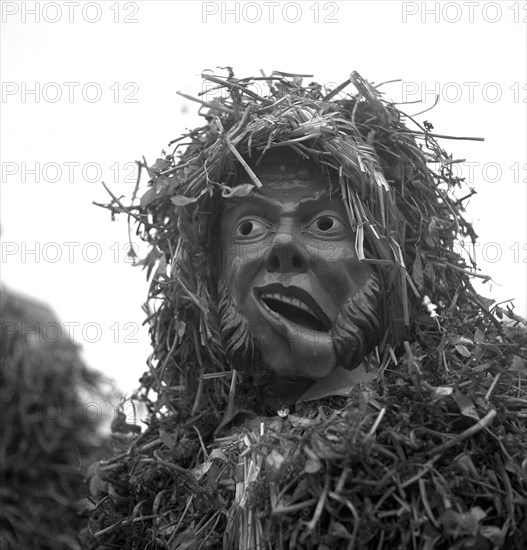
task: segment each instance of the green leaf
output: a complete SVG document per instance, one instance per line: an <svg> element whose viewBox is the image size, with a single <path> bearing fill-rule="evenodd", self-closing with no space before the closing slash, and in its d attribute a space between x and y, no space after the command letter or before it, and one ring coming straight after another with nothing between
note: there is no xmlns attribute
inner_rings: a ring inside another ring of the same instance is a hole
<svg viewBox="0 0 527 550"><path fill-rule="evenodd" d="M348 371L341 366L337 366L329 375L324 378L319 380L304 393L299 399L299 401L308 401L322 398L333 395L348 395L359 384L365 384L370 382L373 378L373 372L367 372L364 367L361 365L352 371Z"/></svg>
<svg viewBox="0 0 527 550"><path fill-rule="evenodd" d="M177 195L175 196L170 198L171 201L174 205L179 206L185 206L189 204L193 203L197 201L199 197L192 197L194 198L184 196L182 195Z"/></svg>
<svg viewBox="0 0 527 550"><path fill-rule="evenodd" d="M328 530L328 534L342 539L350 539L351 535L344 525L341 523L332 519Z"/></svg>
<svg viewBox="0 0 527 550"><path fill-rule="evenodd" d="M309 458L306 462L304 469L305 473L313 474L317 472L321 469L322 465L320 460L316 453L306 446L304 449Z"/></svg>
<svg viewBox="0 0 527 550"><path fill-rule="evenodd" d="M485 336L482 330L477 327L475 330L474 337L474 342L477 343L484 343L485 339Z"/></svg>
<svg viewBox="0 0 527 550"><path fill-rule="evenodd" d="M224 187L222 193L222 197L227 198L240 197L244 197L249 195L256 187L252 184L243 184L237 186L233 188Z"/></svg>
<svg viewBox="0 0 527 550"><path fill-rule="evenodd" d="M510 368L509 366L508 372L512 372L520 374L527 375L527 364L525 360L518 355L514 354L512 358L512 362Z"/></svg>
<svg viewBox="0 0 527 550"><path fill-rule="evenodd" d="M441 386L433 388L435 389L432 395L432 399L435 401L441 399L450 395L453 393L453 388L446 386Z"/></svg>
<svg viewBox="0 0 527 550"><path fill-rule="evenodd" d="M459 353L463 356L468 358L472 356L471 352L462 344L456 344L455 347L458 352Z"/></svg>
<svg viewBox="0 0 527 550"><path fill-rule="evenodd" d="M458 335L453 335L449 337L449 341L453 344L460 344L472 346L475 345L473 341L465 337Z"/></svg>
<svg viewBox="0 0 527 550"><path fill-rule="evenodd" d="M158 158L155 163L151 167L147 167L147 171L150 177L154 177L158 174L170 168L171 164L170 160L165 159L161 158Z"/></svg>
<svg viewBox="0 0 527 550"><path fill-rule="evenodd" d="M456 538L462 535L467 535L476 536L480 526L480 521L485 518L486 514L480 507L473 507L470 512L462 513L458 513L451 509L447 510L442 516L441 521L446 535Z"/></svg>
<svg viewBox="0 0 527 550"><path fill-rule="evenodd" d="M424 287L424 279L421 255L418 253L416 256L413 266L412 273L412 278L420 290Z"/></svg>
<svg viewBox="0 0 527 550"><path fill-rule="evenodd" d="M504 541L504 535L501 529L497 527L489 525L485 525L480 527L479 533L485 538L489 539L495 548L502 548Z"/></svg>
<svg viewBox="0 0 527 550"><path fill-rule="evenodd" d="M309 458L306 462L304 469L304 473L312 474L316 473L321 469L322 465L319 459L317 458Z"/></svg>
<svg viewBox="0 0 527 550"><path fill-rule="evenodd" d="M285 459L283 455L280 454L277 450L273 449L267 456L266 458L266 462L269 467L274 470L279 470L283 463Z"/></svg>
<svg viewBox="0 0 527 550"><path fill-rule="evenodd" d="M218 459L219 459L226 463L228 462L228 460L225 454L221 449L217 448L216 448L211 451L211 452L209 456L209 460Z"/></svg>
<svg viewBox="0 0 527 550"><path fill-rule="evenodd" d="M184 335L186 331L186 326L187 326L185 322L180 320L177 320L175 326L176 331L179 338L181 339Z"/></svg>
<svg viewBox="0 0 527 550"><path fill-rule="evenodd" d="M197 466L191 470L191 473L198 482L209 470L212 464L209 460Z"/></svg>
<svg viewBox="0 0 527 550"><path fill-rule="evenodd" d="M174 550L192 550L197 548L197 543L196 534L191 526L184 531L176 537L171 546Z"/></svg>
<svg viewBox="0 0 527 550"><path fill-rule="evenodd" d="M176 443L176 438L175 440L174 434L171 434L165 430L161 428L159 432L161 442L167 447L170 449L173 449Z"/></svg>
<svg viewBox="0 0 527 550"><path fill-rule="evenodd" d="M471 399L464 395L459 391L455 391L453 394L454 399L460 410L461 414L477 421L481 420L480 419L474 404Z"/></svg>
<svg viewBox="0 0 527 550"><path fill-rule="evenodd" d="M150 188L143 194L140 200L140 206L143 208L147 207L155 198L156 197L156 193L155 189L151 188Z"/></svg>

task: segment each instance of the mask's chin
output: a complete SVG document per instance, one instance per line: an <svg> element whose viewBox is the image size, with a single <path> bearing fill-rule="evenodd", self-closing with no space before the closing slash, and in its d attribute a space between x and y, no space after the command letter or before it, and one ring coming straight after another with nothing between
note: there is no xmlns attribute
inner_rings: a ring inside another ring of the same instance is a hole
<svg viewBox="0 0 527 550"><path fill-rule="evenodd" d="M382 338L383 330L380 319L381 283L379 276L374 272L363 288L344 302L334 322L323 318L323 312L315 311L316 303L305 304L304 310L312 309L316 319L312 319L297 311L272 303L278 301L295 305L295 301L273 298L273 294L285 292L280 287L253 289L236 304L223 278L219 279L219 309L222 340L227 356L234 367L247 376L247 380L262 380L255 383L269 399L265 400L270 406L273 396L276 406L293 403L316 381L328 375L338 364L349 370L357 367L361 360ZM297 292L297 299L309 301L305 294Z"/></svg>
<svg viewBox="0 0 527 550"><path fill-rule="evenodd" d="M286 381L292 379L304 379L312 381L324 378L335 368L337 360L332 337L330 333L331 323L324 313L307 300L303 302L303 296L300 292L296 295L281 295L278 290L266 289L255 289L251 298L258 312L259 322L253 323L252 327L261 325L257 337L263 361L276 375L277 379Z"/></svg>

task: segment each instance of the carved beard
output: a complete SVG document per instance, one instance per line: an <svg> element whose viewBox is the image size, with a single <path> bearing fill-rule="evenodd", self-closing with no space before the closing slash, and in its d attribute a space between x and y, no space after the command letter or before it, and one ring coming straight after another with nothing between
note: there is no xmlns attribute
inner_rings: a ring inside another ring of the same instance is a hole
<svg viewBox="0 0 527 550"><path fill-rule="evenodd" d="M379 275L373 272L362 289L347 300L340 310L331 333L333 340L338 364L348 369L356 368L365 356L380 342L382 335L381 312L381 281ZM256 377L260 380L273 375L273 371L265 365L258 345L257 336L252 332L248 322L240 315L227 291L223 274L218 283L220 326L222 341L226 355L233 367L254 381Z"/></svg>
<svg viewBox="0 0 527 550"><path fill-rule="evenodd" d="M226 287L225 280L222 273L219 280L218 286L220 329L222 343L227 357L234 369L248 374L252 371L258 370L263 366L262 359L256 337L251 331L248 323L239 313Z"/></svg>
<svg viewBox="0 0 527 550"><path fill-rule="evenodd" d="M377 273L373 272L362 289L349 298L341 309L331 332L337 356L337 364L349 369L357 367L365 356L381 341L382 335L381 310L381 279Z"/></svg>

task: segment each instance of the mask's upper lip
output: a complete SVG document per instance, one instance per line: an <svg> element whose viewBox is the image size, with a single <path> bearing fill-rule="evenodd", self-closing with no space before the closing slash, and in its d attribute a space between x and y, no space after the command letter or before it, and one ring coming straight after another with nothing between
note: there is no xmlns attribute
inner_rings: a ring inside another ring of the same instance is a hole
<svg viewBox="0 0 527 550"><path fill-rule="evenodd" d="M285 301L308 311L316 316L327 331L331 330L332 323L328 317L312 296L305 290L299 287L293 286L285 286L280 283L272 283L264 286L255 288L254 291L258 299L262 300L265 297L277 299L277 297L284 297ZM288 300L298 300L301 304L295 303Z"/></svg>

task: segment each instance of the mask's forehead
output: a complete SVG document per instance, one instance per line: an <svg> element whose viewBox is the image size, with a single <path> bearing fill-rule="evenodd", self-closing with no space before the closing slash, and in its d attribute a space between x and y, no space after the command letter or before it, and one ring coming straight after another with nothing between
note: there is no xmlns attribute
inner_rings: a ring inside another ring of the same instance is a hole
<svg viewBox="0 0 527 550"><path fill-rule="evenodd" d="M273 186L279 186L283 183L292 184L296 183L300 185L313 182L321 184L321 175L320 171L313 161L292 157L280 158L269 159L255 167L255 173L264 185Z"/></svg>
<svg viewBox="0 0 527 550"><path fill-rule="evenodd" d="M290 148L282 147L269 150L264 157L257 165L249 163L251 168L264 186L258 191L264 195L274 191L288 193L292 191L302 192L318 197L331 195L330 175L311 159L301 156ZM250 179L241 166L238 175L238 183Z"/></svg>

